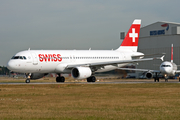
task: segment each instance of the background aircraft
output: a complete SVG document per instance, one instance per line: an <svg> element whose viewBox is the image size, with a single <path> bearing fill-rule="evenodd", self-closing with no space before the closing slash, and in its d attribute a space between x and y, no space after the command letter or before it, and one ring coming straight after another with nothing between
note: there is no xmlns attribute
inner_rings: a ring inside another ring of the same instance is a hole
<svg viewBox="0 0 180 120"><path fill-rule="evenodd" d="M143 69L138 69L124 68L120 68L118 69L125 70L131 70L138 71L142 71L146 72L145 74L146 78L147 78L149 79L153 77L153 73L155 73L154 81L156 82L156 79L159 83L159 75L162 74L164 76L165 80L165 82L169 82L168 81L169 76L175 76L175 74L180 73L180 70L177 70L177 66L173 61L173 45L172 43L171 52L171 59L170 63L169 61L162 62L159 68L159 70L155 70ZM180 79L179 80L180 82Z"/></svg>
<svg viewBox="0 0 180 120"><path fill-rule="evenodd" d="M140 52L137 52L141 20L138 19L134 20L126 36L121 45L118 49L114 50L29 50L19 52L11 58L7 64L8 69L15 72L26 73L27 76L26 83L30 83L30 79L37 79L41 78L49 73L56 73L59 75L56 79L57 82L65 82L65 78L60 74L71 74L73 78L78 79L87 79L87 82L95 82L96 80L95 76L93 75L97 72L104 72L108 71L113 70L126 65L133 62L137 62L141 61L152 60L156 58L150 58L142 59L144 54Z"/></svg>

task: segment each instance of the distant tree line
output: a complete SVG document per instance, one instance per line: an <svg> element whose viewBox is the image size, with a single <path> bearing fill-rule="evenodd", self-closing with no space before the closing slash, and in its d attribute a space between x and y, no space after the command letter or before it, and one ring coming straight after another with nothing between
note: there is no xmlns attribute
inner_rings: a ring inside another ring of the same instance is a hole
<svg viewBox="0 0 180 120"><path fill-rule="evenodd" d="M0 75L9 75L9 71L10 72L8 68L3 66L0 66Z"/></svg>

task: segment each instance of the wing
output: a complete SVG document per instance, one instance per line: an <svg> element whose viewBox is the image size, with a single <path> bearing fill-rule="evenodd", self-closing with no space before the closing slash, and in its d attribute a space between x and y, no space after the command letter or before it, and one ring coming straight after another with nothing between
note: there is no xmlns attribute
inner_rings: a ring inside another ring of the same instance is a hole
<svg viewBox="0 0 180 120"><path fill-rule="evenodd" d="M139 69L127 68L119 68L117 69L124 70L131 70L138 71L147 72L160 73L160 71L159 70L155 70L145 69Z"/></svg>
<svg viewBox="0 0 180 120"><path fill-rule="evenodd" d="M176 70L176 73L180 73L180 70Z"/></svg>
<svg viewBox="0 0 180 120"><path fill-rule="evenodd" d="M103 62L90 63L82 64L75 64L67 65L66 68L72 68L81 66L94 67L99 66L114 65L122 64L129 63L139 62L153 60L158 59L162 59L162 57L156 57L154 58L148 58L140 59L126 60L113 61Z"/></svg>

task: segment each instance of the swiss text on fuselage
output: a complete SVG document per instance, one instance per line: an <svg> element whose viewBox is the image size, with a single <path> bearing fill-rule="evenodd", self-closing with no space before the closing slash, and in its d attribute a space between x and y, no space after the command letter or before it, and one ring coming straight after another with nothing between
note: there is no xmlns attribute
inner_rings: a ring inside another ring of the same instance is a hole
<svg viewBox="0 0 180 120"><path fill-rule="evenodd" d="M41 62L45 61L46 62L61 62L62 60L62 58L60 54L38 54L39 58L40 63Z"/></svg>

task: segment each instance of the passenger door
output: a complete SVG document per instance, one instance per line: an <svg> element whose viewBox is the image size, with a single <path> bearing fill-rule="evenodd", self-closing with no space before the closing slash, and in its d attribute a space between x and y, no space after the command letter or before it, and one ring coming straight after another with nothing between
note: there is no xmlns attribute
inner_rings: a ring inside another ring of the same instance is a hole
<svg viewBox="0 0 180 120"><path fill-rule="evenodd" d="M33 60L33 65L38 65L38 58L36 54L37 53L31 53Z"/></svg>

